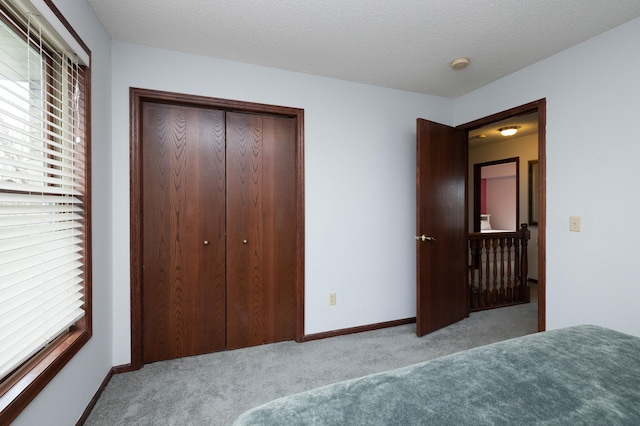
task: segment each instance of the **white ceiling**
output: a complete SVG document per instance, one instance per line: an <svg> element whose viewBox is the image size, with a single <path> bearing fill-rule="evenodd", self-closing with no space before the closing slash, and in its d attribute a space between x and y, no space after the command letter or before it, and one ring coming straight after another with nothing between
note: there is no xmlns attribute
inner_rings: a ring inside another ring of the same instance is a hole
<svg viewBox="0 0 640 426"><path fill-rule="evenodd" d="M116 40L254 64L452 98L459 96L579 43L640 15L640 0L316 0L88 0L111 37ZM449 69L450 61L463 55L472 61L467 69L456 71Z"/></svg>

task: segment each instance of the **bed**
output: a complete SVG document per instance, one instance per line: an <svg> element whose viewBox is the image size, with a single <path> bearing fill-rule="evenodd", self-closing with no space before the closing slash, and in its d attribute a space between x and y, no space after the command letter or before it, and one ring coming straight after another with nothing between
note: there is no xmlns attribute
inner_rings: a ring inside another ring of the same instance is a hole
<svg viewBox="0 0 640 426"><path fill-rule="evenodd" d="M483 233L491 233L510 232L514 232L514 230L498 229L494 229L491 223L491 215L489 214L481 214L480 217L480 232Z"/></svg>
<svg viewBox="0 0 640 426"><path fill-rule="evenodd" d="M517 424L572 425L578 424L599 425L640 425L640 338L600 327L585 325L539 333L472 349L407 367L334 384L275 400L243 413L235 422L234 426L263 425L471 425Z"/></svg>

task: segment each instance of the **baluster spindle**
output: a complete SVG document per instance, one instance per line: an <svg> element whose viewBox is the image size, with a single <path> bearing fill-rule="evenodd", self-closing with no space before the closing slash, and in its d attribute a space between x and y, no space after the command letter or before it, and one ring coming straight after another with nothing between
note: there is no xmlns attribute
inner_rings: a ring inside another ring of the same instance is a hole
<svg viewBox="0 0 640 426"><path fill-rule="evenodd" d="M499 303L498 282L498 257L499 239L492 239L492 251L493 269L491 299L491 306L495 306Z"/></svg>
<svg viewBox="0 0 640 426"><path fill-rule="evenodd" d="M513 289L514 282L513 278L514 272L512 266L512 262L515 260L511 258L514 253L514 244L517 244L517 241L514 241L514 238L509 238L507 242L507 248L508 252L507 259L507 288L506 303L510 303L513 302L513 298L514 294Z"/></svg>
<svg viewBox="0 0 640 426"><path fill-rule="evenodd" d="M503 305L505 302L506 293L505 292L505 248L507 237L501 237L499 241L500 248L499 252L500 256L500 261L499 290L499 295L498 304Z"/></svg>
<svg viewBox="0 0 640 426"><path fill-rule="evenodd" d="M490 293L491 289L490 287L491 279L490 275L491 267L490 258L492 243L491 245L491 240L485 240L485 251L484 249L485 257L485 275L483 284L483 302L484 306L491 306L490 301Z"/></svg>

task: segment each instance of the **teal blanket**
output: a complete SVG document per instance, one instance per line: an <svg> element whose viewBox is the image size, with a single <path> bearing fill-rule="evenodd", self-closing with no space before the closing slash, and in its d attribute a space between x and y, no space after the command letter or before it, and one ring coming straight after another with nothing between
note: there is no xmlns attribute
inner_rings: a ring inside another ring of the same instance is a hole
<svg viewBox="0 0 640 426"><path fill-rule="evenodd" d="M577 425L640 425L640 338L594 326L578 326L526 336L473 349L403 368L330 385L278 399L243 413L235 422L235 426L258 425L488 425Z"/></svg>

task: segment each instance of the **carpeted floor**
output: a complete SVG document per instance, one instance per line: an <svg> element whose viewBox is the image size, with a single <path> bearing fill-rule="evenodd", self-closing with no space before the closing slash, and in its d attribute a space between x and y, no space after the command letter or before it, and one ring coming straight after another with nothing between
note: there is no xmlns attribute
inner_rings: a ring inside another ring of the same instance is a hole
<svg viewBox="0 0 640 426"><path fill-rule="evenodd" d="M343 380L412 364L470 348L537 332L537 301L528 304L474 313L465 320L421 338L416 337L414 324L302 343L286 342L155 363L144 366L141 370L113 376L85 424L93 426L136 425L230 425L241 412L275 398Z"/></svg>

